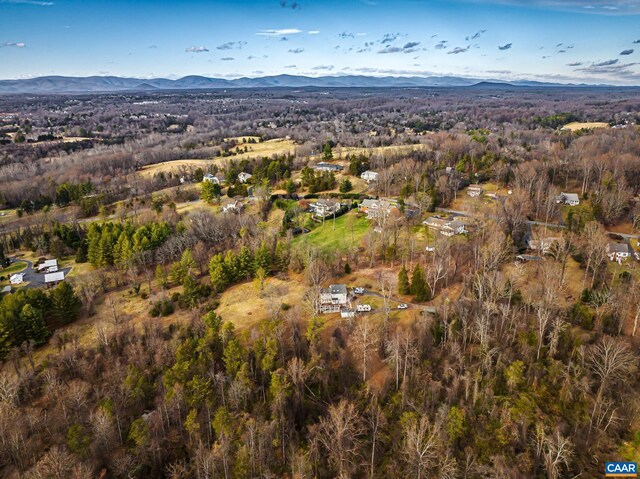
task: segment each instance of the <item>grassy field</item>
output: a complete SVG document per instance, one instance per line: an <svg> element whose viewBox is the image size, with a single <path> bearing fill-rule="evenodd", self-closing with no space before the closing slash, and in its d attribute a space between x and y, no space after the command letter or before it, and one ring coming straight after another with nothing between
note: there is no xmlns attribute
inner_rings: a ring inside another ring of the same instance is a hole
<svg viewBox="0 0 640 479"><path fill-rule="evenodd" d="M324 225L319 225L310 232L296 237L293 242L294 245L302 245L306 244L314 246L321 249L326 249L338 251L342 251L353 245L359 245L361 238L369 228L369 222L365 217L356 218L356 211L352 211L334 220L329 218L325 220Z"/></svg>
<svg viewBox="0 0 640 479"><path fill-rule="evenodd" d="M292 306L300 306L303 302L303 297L306 291L306 287L301 277L285 281L277 278L268 278L263 291L259 291L252 281L233 286L223 293L220 298L220 304L215 313L221 316L224 321L231 321L237 329L248 329L267 319L271 319L283 303Z"/></svg>
<svg viewBox="0 0 640 479"><path fill-rule="evenodd" d="M13 220L17 218L16 209L6 209L0 211L0 223L9 221Z"/></svg>
<svg viewBox="0 0 640 479"><path fill-rule="evenodd" d="M562 130L577 131L584 129L605 128L609 128L609 124L604 122L572 122L562 127Z"/></svg>
<svg viewBox="0 0 640 479"><path fill-rule="evenodd" d="M146 177L152 176L161 172L176 172L185 168L195 168L200 167L205 168L215 164L221 165L230 160L239 161L245 159L251 159L263 157L270 157L275 154L281 155L295 152L295 143L291 140L279 139L275 139L260 143L250 144L240 144L241 147L247 146L250 151L225 158L220 157L213 159L189 159L169 161L143 167L139 173Z"/></svg>
<svg viewBox="0 0 640 479"><path fill-rule="evenodd" d="M2 281L0 281L0 287L2 287L10 284L10 275L23 271L27 267L27 263L20 261L21 262L16 262L12 264L8 267L0 270L0 276L4 276L6 278Z"/></svg>

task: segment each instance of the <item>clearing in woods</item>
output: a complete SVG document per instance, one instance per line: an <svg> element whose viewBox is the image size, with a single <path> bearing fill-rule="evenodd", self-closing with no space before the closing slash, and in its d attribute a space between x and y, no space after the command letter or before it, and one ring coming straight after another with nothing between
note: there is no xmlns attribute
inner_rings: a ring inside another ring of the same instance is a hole
<svg viewBox="0 0 640 479"><path fill-rule="evenodd" d="M604 128L609 128L609 124L604 122L572 122L562 127L562 131L563 130L577 131L585 129Z"/></svg>
<svg viewBox="0 0 640 479"><path fill-rule="evenodd" d="M240 161L246 159L252 159L264 157L270 157L275 154L281 155L289 153L294 154L296 145L294 141L285 139L275 139L259 143L239 143L238 147L242 148L247 147L249 151L226 157L218 157L214 159L194 159L174 160L145 166L139 172L144 176L149 177L161 172L167 172L183 170L200 167L205 168L215 164L220 165L227 161Z"/></svg>
<svg viewBox="0 0 640 479"><path fill-rule="evenodd" d="M139 171L143 176L150 177L161 172L177 172L199 167L206 168L212 165L220 165L229 160L239 161L246 159L254 159L264 157L270 157L275 154L281 155L289 153L295 154L296 144L293 140L283 139L274 139L259 143L239 143L239 148L246 146L251 150L228 157L218 157L214 159L190 159L174 160L145 166ZM427 150L430 145L420 144L406 145L387 146L367 148L363 147L338 147L333 150L334 158L339 159L349 155L367 154L372 155L399 154L420 150ZM311 161L320 161L321 155L310 156ZM253 137L237 137L241 139Z"/></svg>

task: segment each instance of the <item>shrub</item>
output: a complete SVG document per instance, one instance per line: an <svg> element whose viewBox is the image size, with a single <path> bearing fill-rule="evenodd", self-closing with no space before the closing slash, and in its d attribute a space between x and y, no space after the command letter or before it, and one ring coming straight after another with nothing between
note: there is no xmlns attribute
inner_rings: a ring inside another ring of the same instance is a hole
<svg viewBox="0 0 640 479"><path fill-rule="evenodd" d="M151 309L150 309L149 313L151 317L165 317L171 315L175 311L174 305L172 301L168 299L164 299L157 302L153 304Z"/></svg>

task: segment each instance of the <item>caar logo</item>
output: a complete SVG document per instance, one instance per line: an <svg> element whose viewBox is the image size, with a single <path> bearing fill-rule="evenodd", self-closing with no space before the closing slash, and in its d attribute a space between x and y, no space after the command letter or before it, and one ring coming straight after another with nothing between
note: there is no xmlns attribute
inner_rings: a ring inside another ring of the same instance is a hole
<svg viewBox="0 0 640 479"><path fill-rule="evenodd" d="M607 462L605 465L605 477L638 477L637 463L633 462Z"/></svg>

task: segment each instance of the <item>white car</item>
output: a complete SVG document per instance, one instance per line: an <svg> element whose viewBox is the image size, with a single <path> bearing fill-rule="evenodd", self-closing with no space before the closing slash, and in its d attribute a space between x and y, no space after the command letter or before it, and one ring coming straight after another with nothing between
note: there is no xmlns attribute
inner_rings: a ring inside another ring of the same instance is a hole
<svg viewBox="0 0 640 479"><path fill-rule="evenodd" d="M369 312L372 310L371 305L367 304L360 304L356 306L356 311L361 312Z"/></svg>
<svg viewBox="0 0 640 479"><path fill-rule="evenodd" d="M406 303L402 303L397 306L397 309L408 309L408 305Z"/></svg>
<svg viewBox="0 0 640 479"><path fill-rule="evenodd" d="M365 289L361 287L357 287L354 289L354 293L357 294L364 294L365 290Z"/></svg>

